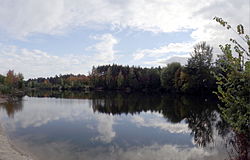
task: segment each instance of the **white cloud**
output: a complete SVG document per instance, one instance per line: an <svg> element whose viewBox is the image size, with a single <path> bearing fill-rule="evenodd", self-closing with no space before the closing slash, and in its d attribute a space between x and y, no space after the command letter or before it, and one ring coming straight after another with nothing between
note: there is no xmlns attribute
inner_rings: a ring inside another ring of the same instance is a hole
<svg viewBox="0 0 250 160"><path fill-rule="evenodd" d="M142 51L146 51L145 50L141 50L139 51L138 51L134 53L133 54L133 58L134 60L138 60L142 59L145 55L146 54Z"/></svg>
<svg viewBox="0 0 250 160"><path fill-rule="evenodd" d="M108 160L112 159L127 160L179 160L217 160L226 159L228 155L226 151L221 149L224 147L221 144L213 149L209 148L205 148L197 147L190 148L185 146L175 145L168 145L170 144L162 145L156 144L148 146L134 146L125 148L125 149L117 145L111 146L107 146L91 147L75 152L75 148L79 148L79 146L73 144L66 141L64 142L47 142L37 145L29 142L28 137L21 141L20 143L31 151L34 155L39 156L36 158L43 159L48 159L48 158L65 160L72 159L80 159L83 157L87 160L93 160L91 159L100 160Z"/></svg>
<svg viewBox="0 0 250 160"><path fill-rule="evenodd" d="M196 42L194 41L195 42L190 42L174 43L170 43L166 45L162 46L158 48L151 49L147 49L139 50L133 54L133 59L136 61L143 59L148 59L143 61L144 64L152 66L164 66L169 63L174 62L178 62L182 64L183 65L187 63L187 59L190 57L190 53L191 53Z"/></svg>
<svg viewBox="0 0 250 160"><path fill-rule="evenodd" d="M46 77L55 75L55 73L57 74L70 73L81 73L85 70L81 70L85 67L87 67L88 61L87 62L88 57L83 55L73 55L57 56L49 55L48 53L38 50L30 50L22 48L19 48L15 46L5 45L0 45L0 63L3 64L0 70L1 73L7 72L9 69L13 69L17 72L19 72L23 73L25 78L29 78L33 77L44 76Z"/></svg>
<svg viewBox="0 0 250 160"><path fill-rule="evenodd" d="M101 141L106 143L110 143L116 135L116 132L113 131L114 117L112 115L100 114L96 117L98 122L97 127L97 131L98 131L100 135L96 137L95 136L95 140L101 140Z"/></svg>
<svg viewBox="0 0 250 160"><path fill-rule="evenodd" d="M50 0L38 0L34 1L30 0L0 0L0 28L16 37L25 36L34 33L56 34L73 27L82 26L92 27L96 26L100 26L104 24L114 28L124 28L129 27L142 30L156 32L167 32L184 31L188 29L192 29L195 31L202 32L202 34L194 34L194 37L204 39L201 37L212 38L214 36L218 37L218 35L212 33L215 30L207 31L203 30L215 25L211 23L214 16L220 16L231 21L233 24L242 23L249 26L249 18L241 18L241 15L249 15L249 2L244 0L237 1L231 0L209 0L211 1L201 0L186 1L178 0L174 1L166 0L139 0L135 1L131 0L125 1L119 1L109 0L105 1L99 0L87 1L89 0L55 0L51 2ZM240 14L236 14L240 11Z"/></svg>
<svg viewBox="0 0 250 160"><path fill-rule="evenodd" d="M188 125L183 123L175 124L169 123L165 121L166 120L161 117L154 116L156 117L153 118L146 118L146 119L141 116L138 116L134 115L131 119L131 121L139 126L148 127L159 128L163 130L167 131L171 133L190 133L190 130L188 129Z"/></svg>
<svg viewBox="0 0 250 160"><path fill-rule="evenodd" d="M88 106L90 102L89 100L81 100L63 99L41 98L34 98L30 102L28 97L25 97L22 103L26 107L22 110L21 114L15 114L15 117L14 122L10 121L7 123L19 123L19 124L22 128L35 127L39 127L50 122L61 119L70 120L86 120L93 118L91 115L93 111ZM31 111L34 114L30 114ZM51 105L53 105L52 109ZM60 112L57 111L60 110Z"/></svg>
<svg viewBox="0 0 250 160"><path fill-rule="evenodd" d="M17 38L21 38L30 34L35 33L41 33L52 34L59 33L67 26L71 24L73 19L74 15L70 10L72 8L67 8L66 3L62 0L47 1L39 0L34 1L32 0L11 0L13 1L5 0L0 0L1 5L0 6L0 29L9 33L12 37Z"/></svg>
<svg viewBox="0 0 250 160"><path fill-rule="evenodd" d="M92 66L102 64L106 64L114 61L117 57L115 54L114 45L119 42L110 34L105 34L100 36L96 36L95 39L101 41L88 48L94 51L94 54L71 54L59 56L55 56L40 50L30 50L11 45L5 45L0 43L0 63L3 64L0 69L0 73L5 74L9 69L13 69L17 72L23 73L25 78L44 77L54 76L56 74L67 74L71 73L76 74L86 74L90 71Z"/></svg>
<svg viewBox="0 0 250 160"><path fill-rule="evenodd" d="M188 54L184 55L174 55L167 58L160 58L153 60L149 61L145 61L144 64L152 66L152 65L155 66L165 66L170 63L174 62L178 62L182 65L186 65L187 63L188 58L190 58L190 55Z"/></svg>
<svg viewBox="0 0 250 160"><path fill-rule="evenodd" d="M179 53L187 53L191 52L193 47L194 43L188 42L190 43L185 43L186 42L182 43L171 43L167 45L163 46L159 48L150 49L146 49L140 50L134 53L133 56L134 60L139 60L143 58L144 57L150 57L157 58L165 56L163 57L169 57L169 58L173 56L173 54L175 55Z"/></svg>
<svg viewBox="0 0 250 160"><path fill-rule="evenodd" d="M88 107L91 102L90 100L63 99L43 98L32 98L32 101L29 101L29 97L25 97L22 103L26 106L20 113L16 113L13 121L6 121L5 124L9 128L7 129L15 130L18 124L21 128L35 127L39 127L53 121L60 120L73 121L80 120L86 122L88 128L93 129L97 131L98 135L97 137L93 137L93 140L99 140L106 143L110 143L117 133L113 129L114 121L114 117L110 115L102 114L93 114L92 108ZM6 113L0 112L0 117L2 118L8 115L4 114ZM96 120L96 123L91 123L87 120ZM31 111L34 114L30 114ZM51 104L53 106L51 109ZM60 112L57 111L60 110Z"/></svg>
<svg viewBox="0 0 250 160"><path fill-rule="evenodd" d="M230 37L236 37L233 33L229 32L211 19L215 16L222 17L233 25L242 24L247 27L250 27L249 14L249 1L245 0L209 0L195 0L191 1L175 0L139 0L135 1L131 0L126 1L118 0L119 1L109 0L105 1L101 0L52 0L0 0L0 33L4 33L4 36L15 38L27 38L31 35L42 33L43 34L64 34L77 27L87 27L92 29L107 28L116 30L127 28L158 33L165 32L184 32L188 30L192 32L191 34L192 42L205 41L215 47L214 51L219 53L218 44L227 43ZM139 50L132 56L136 61L146 57L152 58L151 62L144 62L149 64L161 61L165 57L165 61L170 58L178 56L178 54L166 55L166 53L179 53L185 50L187 52L190 48L190 43L185 42L181 43L174 43L157 48ZM33 62L50 64L57 69L52 73L61 73L62 69L58 69L59 67L63 68L63 72L70 71L73 73L80 73L79 69L71 66L72 70L69 69L69 63L77 63L82 64L80 68L87 68L88 61L93 61L93 57L86 60L85 56L74 55L70 56L61 56L61 57L42 54L40 57L33 57ZM91 48L98 52L94 57L100 61L105 60L102 65L115 59L115 52L113 46L119 42L111 35L107 34L95 38L102 41ZM17 59L9 58L9 63L16 63L15 68L27 71L26 66L30 69L32 74L35 72L42 72L45 67L34 66L32 67L26 64L20 64L25 60L19 56L24 54L25 51L18 49L18 53L15 55ZM33 50L32 52L39 55L42 52ZM15 65L6 65L5 68L8 69ZM46 68L52 72L50 65ZM26 72L22 72L30 76L34 76ZM28 62L28 56L24 57ZM245 33L249 33L248 29ZM51 64L54 60L55 64ZM39 62L34 60L39 59ZM51 62L45 62L46 60ZM45 74L40 76L46 76Z"/></svg>
<svg viewBox="0 0 250 160"><path fill-rule="evenodd" d="M97 40L101 41L100 42L92 46L87 48L87 50L94 50L92 51L96 52L95 57L96 60L98 60L106 62L110 62L114 60L115 58L115 53L118 52L114 50L114 46L118 43L118 40L111 34L104 34L100 36L96 36L92 37L93 39Z"/></svg>

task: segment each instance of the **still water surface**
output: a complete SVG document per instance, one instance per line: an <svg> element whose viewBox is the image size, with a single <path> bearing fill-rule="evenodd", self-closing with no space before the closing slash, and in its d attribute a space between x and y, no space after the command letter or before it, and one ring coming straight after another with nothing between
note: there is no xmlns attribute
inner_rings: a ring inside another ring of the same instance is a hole
<svg viewBox="0 0 250 160"><path fill-rule="evenodd" d="M19 102L5 104L0 107L0 115L1 121L11 139L20 147L29 152L39 159L44 160L152 160L187 160L194 159L219 160L227 158L227 149L223 138L228 132L226 124L220 120L220 116L217 110L216 100L212 98L191 97L162 95L151 95L139 93L130 94L120 93L93 93L75 94L71 92L65 93L53 93L34 93L24 97Z"/></svg>

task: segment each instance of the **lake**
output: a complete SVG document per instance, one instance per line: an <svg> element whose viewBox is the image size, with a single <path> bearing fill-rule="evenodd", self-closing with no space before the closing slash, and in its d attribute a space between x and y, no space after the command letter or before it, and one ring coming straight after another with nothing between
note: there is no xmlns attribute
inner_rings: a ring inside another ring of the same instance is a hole
<svg viewBox="0 0 250 160"><path fill-rule="evenodd" d="M60 92L33 92L14 103L8 103L0 106L0 116L1 122L9 136L16 145L38 158L42 160L151 160L189 160L194 159L205 160L219 160L228 158L228 149L225 138L230 133L227 124L221 120L217 107L217 101L214 97L185 96L136 93L102 92L88 93Z"/></svg>

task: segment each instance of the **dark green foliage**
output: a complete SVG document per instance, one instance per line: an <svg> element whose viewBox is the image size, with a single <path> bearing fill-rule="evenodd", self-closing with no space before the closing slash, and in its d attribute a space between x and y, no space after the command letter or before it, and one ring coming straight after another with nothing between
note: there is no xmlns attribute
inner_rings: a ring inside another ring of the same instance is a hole
<svg viewBox="0 0 250 160"><path fill-rule="evenodd" d="M139 86L139 80L138 82L139 76L138 72L137 75L134 67L131 68L130 68L128 76L128 79L129 87L133 89L137 89L141 86Z"/></svg>
<svg viewBox="0 0 250 160"><path fill-rule="evenodd" d="M205 43L207 42L202 42L194 46L194 51L191 55L191 59L188 59L188 63L186 67L186 74L188 74L189 75L185 89L188 92L196 92L200 93L205 91L206 92L211 92L215 87L215 80L212 74L211 75L212 67L212 52L213 48L210 46Z"/></svg>
<svg viewBox="0 0 250 160"><path fill-rule="evenodd" d="M147 70L146 70L148 77L146 85L147 88L159 88L160 85L161 87L160 75L159 77L161 69L157 68L152 68Z"/></svg>
<svg viewBox="0 0 250 160"><path fill-rule="evenodd" d="M199 71L203 72L203 70L210 69L212 65L211 60L212 62L212 54L213 48L210 46L205 43L207 42L201 42L194 46L194 51L191 55L191 57L192 58L188 59L188 63L187 67L190 69L197 70L201 70Z"/></svg>
<svg viewBox="0 0 250 160"><path fill-rule="evenodd" d="M118 88L123 88L125 84L124 81L124 77L122 73L122 71L120 71L117 78L117 84Z"/></svg>
<svg viewBox="0 0 250 160"><path fill-rule="evenodd" d="M181 64L177 62L173 62L173 63L167 65L167 67L163 68L161 74L161 83L162 87L166 89L167 90L174 90L176 88L175 85L175 79L177 71L178 70L181 68Z"/></svg>
<svg viewBox="0 0 250 160"><path fill-rule="evenodd" d="M93 67L92 71L89 77L90 77L90 83L92 88L97 88L114 90L116 89L125 90L157 90L161 88L160 75L161 68L144 68L132 66L132 67L113 64L114 65L107 65L95 67ZM105 83L102 83L103 78L105 81Z"/></svg>
<svg viewBox="0 0 250 160"><path fill-rule="evenodd" d="M245 64L245 72L248 74L250 74L250 61L247 61Z"/></svg>
<svg viewBox="0 0 250 160"><path fill-rule="evenodd" d="M4 82L5 76L4 76L0 74L0 84L4 84Z"/></svg>

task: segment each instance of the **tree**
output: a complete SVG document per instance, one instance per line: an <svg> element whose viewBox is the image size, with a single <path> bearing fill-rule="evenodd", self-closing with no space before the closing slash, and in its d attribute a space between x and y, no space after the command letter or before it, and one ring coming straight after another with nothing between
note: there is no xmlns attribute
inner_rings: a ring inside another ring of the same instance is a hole
<svg viewBox="0 0 250 160"><path fill-rule="evenodd" d="M245 72L249 74L250 74L250 61L247 61L245 64Z"/></svg>
<svg viewBox="0 0 250 160"><path fill-rule="evenodd" d="M206 42L201 42L194 46L194 52L191 54L191 58L188 59L187 69L187 73L189 76L188 84L184 84L190 88L186 89L193 92L200 92L198 93L211 91L215 85L214 77L213 77L211 73L212 65L212 55L213 48L209 45L206 44Z"/></svg>
<svg viewBox="0 0 250 160"><path fill-rule="evenodd" d="M147 86L152 89L159 89L161 86L160 73L161 72L157 70L159 69L150 68L152 69L148 70L148 76L147 74L148 78L148 84Z"/></svg>
<svg viewBox="0 0 250 160"><path fill-rule="evenodd" d="M190 80L190 77L188 73L187 74L187 69L184 67L182 67L178 69L175 74L174 84L177 91L177 92L188 93L191 87L190 86L191 84L189 78Z"/></svg>
<svg viewBox="0 0 250 160"><path fill-rule="evenodd" d="M16 74L15 75L14 70L9 70L6 75L7 76L1 76L0 74L0 92L2 92L4 94L15 94L19 92L20 94L19 90L23 88L23 82L24 84L23 80L24 78L22 74L20 73Z"/></svg>
<svg viewBox="0 0 250 160"><path fill-rule="evenodd" d="M15 81L16 83L16 78L14 74L14 70L9 70L6 75L5 82L6 85L12 87L14 87Z"/></svg>
<svg viewBox="0 0 250 160"><path fill-rule="evenodd" d="M112 74L111 67L109 67L106 74L106 83L107 87L111 89L112 87L111 82L112 84Z"/></svg>
<svg viewBox="0 0 250 160"><path fill-rule="evenodd" d="M4 76L0 74L0 84L4 84L4 82L5 76Z"/></svg>
<svg viewBox="0 0 250 160"><path fill-rule="evenodd" d="M23 88L24 84L23 80L24 78L24 76L20 73L18 73L17 78L17 86L19 89Z"/></svg>
<svg viewBox="0 0 250 160"><path fill-rule="evenodd" d="M233 39L230 39L234 47L234 51L231 47L231 44L226 44L225 46L219 45L222 51L225 58L220 60L220 68L223 72L223 74L214 75L217 81L218 89L216 93L218 97L224 105L219 107L221 108L223 117L237 133L244 133L246 134L250 132L250 124L249 120L250 114L250 80L249 65L249 61L245 62L245 60L249 60L250 56L250 42L249 35L244 35L244 28L242 25L238 25L236 31L232 29L230 25L225 21L218 17L213 18L224 27L231 29L237 33L249 49L245 49L240 43ZM239 56L234 56L233 52Z"/></svg>
<svg viewBox="0 0 250 160"><path fill-rule="evenodd" d="M129 70L128 80L129 82L129 86L134 89L138 89L138 85L139 83L135 72L135 68L133 67L132 66Z"/></svg>
<svg viewBox="0 0 250 160"><path fill-rule="evenodd" d="M209 45L206 44L206 42L202 42L197 44L194 46L194 51L191 55L191 57L192 58L188 59L188 63L187 67L189 68L201 70L206 69L210 69L211 67L212 55L213 48Z"/></svg>
<svg viewBox="0 0 250 160"><path fill-rule="evenodd" d="M177 62L175 62L168 64L167 67L163 68L161 74L161 81L162 87L166 89L167 90L173 90L175 86L175 74L178 69L181 68L181 64Z"/></svg>
<svg viewBox="0 0 250 160"><path fill-rule="evenodd" d="M124 77L122 73L122 71L120 71L118 75L117 82L118 88L122 88L124 85Z"/></svg>

